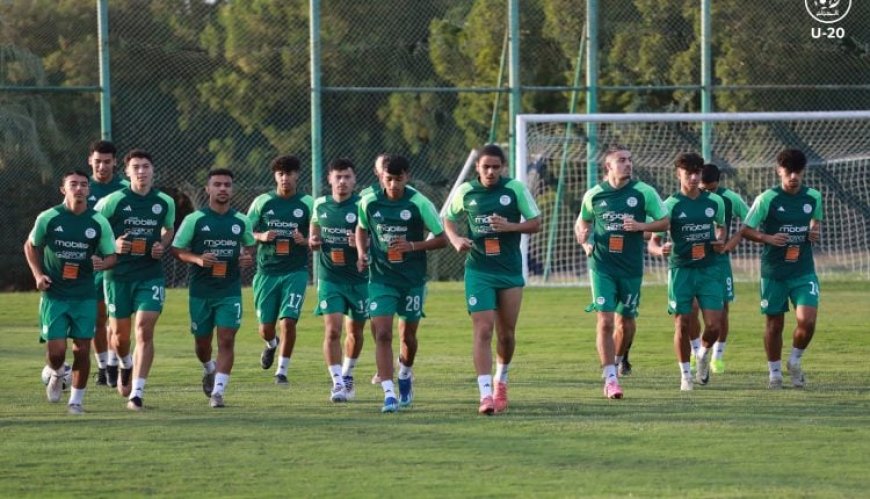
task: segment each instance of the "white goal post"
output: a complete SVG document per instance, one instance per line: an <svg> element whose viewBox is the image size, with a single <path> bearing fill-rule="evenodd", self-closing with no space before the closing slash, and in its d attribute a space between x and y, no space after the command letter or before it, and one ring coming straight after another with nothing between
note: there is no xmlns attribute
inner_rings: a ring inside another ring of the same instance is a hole
<svg viewBox="0 0 870 499"><path fill-rule="evenodd" d="M632 151L635 176L656 188L663 200L678 188L672 161L681 152L702 152L706 142L711 162L717 164L722 172L722 185L739 193L749 205L761 191L777 184L774 165L776 156L783 148L799 148L807 155L809 162L804 179L806 184L822 192L824 210L823 237L815 252L817 272L821 278L870 280L870 231L870 111L831 112L620 114L530 114L516 116L516 176L528 186L542 211L543 230L524 241L524 270L529 285L574 285L587 280L586 258L574 240L573 227L584 191L601 180L598 169L602 159L601 154L610 144L623 144ZM758 279L760 246L744 240L731 256L736 280ZM666 282L666 261L646 255L646 282Z"/></svg>

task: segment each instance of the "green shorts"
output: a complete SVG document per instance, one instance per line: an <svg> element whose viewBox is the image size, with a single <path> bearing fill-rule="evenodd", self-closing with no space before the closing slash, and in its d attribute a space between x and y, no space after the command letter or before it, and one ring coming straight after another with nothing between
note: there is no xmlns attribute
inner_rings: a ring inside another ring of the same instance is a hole
<svg viewBox="0 0 870 499"><path fill-rule="evenodd" d="M424 316L423 309L426 292L426 285L408 288L399 288L383 284L370 282L368 286L369 308L369 316L373 317L398 315L407 322L418 322Z"/></svg>
<svg viewBox="0 0 870 499"><path fill-rule="evenodd" d="M642 285L642 277L624 278L616 278L604 273L596 271L590 269L589 274L593 301L586 309L587 313L593 310L600 312L614 312L625 317L632 318L637 317Z"/></svg>
<svg viewBox="0 0 870 499"><path fill-rule="evenodd" d="M94 271L94 280L97 297L96 298L98 302L105 302L104 281L104 276L103 272L99 271Z"/></svg>
<svg viewBox="0 0 870 499"><path fill-rule="evenodd" d="M238 329L241 323L242 311L242 303L241 296L237 296L214 298L202 298L189 296L189 312L191 320L191 333L197 337L210 335L215 327Z"/></svg>
<svg viewBox="0 0 870 499"><path fill-rule="evenodd" d="M668 276L668 314L684 315L692 312L692 303L694 299L698 300L699 307L703 310L722 310L724 306L724 286L722 285L720 268L714 265L703 267L681 267L669 269Z"/></svg>
<svg viewBox="0 0 870 499"><path fill-rule="evenodd" d="M820 289L818 277L814 273L790 279L781 280L766 278L761 278L761 313L767 315L778 315L789 311L789 300L795 306L808 306L818 308Z"/></svg>
<svg viewBox="0 0 870 499"><path fill-rule="evenodd" d="M308 278L308 270L302 270L283 275L268 275L260 273L255 274L253 282L254 303L256 308L256 313L260 324L274 324L280 319L289 318L295 320L299 319L304 302Z"/></svg>
<svg viewBox="0 0 870 499"><path fill-rule="evenodd" d="M120 281L109 279L104 280L106 302L108 311L110 317L123 319L128 318L138 311L145 311L162 312L165 296L165 286L163 277L152 279L128 281Z"/></svg>
<svg viewBox="0 0 870 499"><path fill-rule="evenodd" d="M715 265L719 268L721 276L720 278L723 286L724 297L725 301L729 303L734 301L735 296L733 282L733 275L730 257L726 258L717 258Z"/></svg>
<svg viewBox="0 0 870 499"><path fill-rule="evenodd" d="M468 313L492 310L496 310L498 303L497 292L500 290L525 286L525 281L522 275L498 274L492 274L465 269L465 294Z"/></svg>
<svg viewBox="0 0 870 499"><path fill-rule="evenodd" d="M96 300L92 299L80 300L59 300L43 294L40 300L39 311L39 316L41 328L40 342L46 342L52 340L71 338L88 340L94 338L96 325Z"/></svg>
<svg viewBox="0 0 870 499"><path fill-rule="evenodd" d="M336 283L319 279L317 293L318 304L313 312L317 315L323 315L339 313L350 316L355 321L364 321L367 317L367 283L351 284Z"/></svg>

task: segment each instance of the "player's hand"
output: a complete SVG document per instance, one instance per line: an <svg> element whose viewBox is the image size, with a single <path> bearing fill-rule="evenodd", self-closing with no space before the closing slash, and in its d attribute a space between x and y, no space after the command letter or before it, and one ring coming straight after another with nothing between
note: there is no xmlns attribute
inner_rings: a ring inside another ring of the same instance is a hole
<svg viewBox="0 0 870 499"><path fill-rule="evenodd" d="M459 237L454 240L450 241L453 246L457 252L464 252L469 251L472 247L472 241L468 238L463 237Z"/></svg>
<svg viewBox="0 0 870 499"><path fill-rule="evenodd" d="M645 225L638 222L632 217L627 217L623 219L623 231L630 232L642 231L643 230L642 226Z"/></svg>
<svg viewBox="0 0 870 499"><path fill-rule="evenodd" d="M391 242L389 246L390 250L399 252L400 253L404 253L412 251L412 243L404 239L396 239Z"/></svg>
<svg viewBox="0 0 870 499"><path fill-rule="evenodd" d="M359 272L363 272L367 270L369 264L368 257L369 259L368 254L364 254L364 255L359 256L357 262L357 268Z"/></svg>
<svg viewBox="0 0 870 499"><path fill-rule="evenodd" d="M662 256L664 257L668 257L671 253L673 248L673 244L672 242L668 242L664 244L663 244L661 249L662 251Z"/></svg>
<svg viewBox="0 0 870 499"><path fill-rule="evenodd" d="M322 244L322 241L320 237L316 235L312 235L309 239L309 246L312 251L316 251L319 250Z"/></svg>
<svg viewBox="0 0 870 499"><path fill-rule="evenodd" d="M715 240L711 242L712 246L712 249L717 253L723 253L725 250L725 241L721 240Z"/></svg>
<svg viewBox="0 0 870 499"><path fill-rule="evenodd" d="M350 248L356 248L356 243L355 232L351 230L350 229L347 233L348 244Z"/></svg>
<svg viewBox="0 0 870 499"><path fill-rule="evenodd" d="M587 257L587 258L592 256L594 249L594 245L590 243L584 241L581 245Z"/></svg>
<svg viewBox="0 0 870 499"><path fill-rule="evenodd" d="M154 243L151 250L151 257L158 260L161 259L165 251L165 249L160 241Z"/></svg>
<svg viewBox="0 0 870 499"><path fill-rule="evenodd" d="M513 224L509 222L506 218L496 214L490 215L490 225L495 232L506 232L511 231Z"/></svg>
<svg viewBox="0 0 870 499"><path fill-rule="evenodd" d="M252 267L253 263L253 259L251 254L246 251L242 251L240 255L238 260L240 268L246 269Z"/></svg>
<svg viewBox="0 0 870 499"><path fill-rule="evenodd" d="M784 246L788 243L789 239L788 234L782 233L778 233L771 235L767 236L767 243L771 245L780 247Z"/></svg>
<svg viewBox="0 0 870 499"><path fill-rule="evenodd" d="M126 239L129 233L125 232L115 240L115 252L119 254L126 254L131 251L132 243Z"/></svg>
<svg viewBox="0 0 870 499"><path fill-rule="evenodd" d="M262 242L271 242L275 240L277 236L277 232L273 230L270 230L265 232L259 233L259 240Z"/></svg>
<svg viewBox="0 0 870 499"><path fill-rule="evenodd" d="M203 268L211 268L218 260L215 254L207 252L202 254L199 259L200 260L199 265ZM241 256L240 259L241 261Z"/></svg>
<svg viewBox="0 0 870 499"><path fill-rule="evenodd" d="M43 291L47 290L51 286L52 282L51 278L47 275L44 274L39 276L35 279L36 283L37 290Z"/></svg>
<svg viewBox="0 0 870 499"><path fill-rule="evenodd" d="M100 257L96 255L92 255L91 259L92 261L93 269L96 271L100 271L104 270L105 267L104 260Z"/></svg>
<svg viewBox="0 0 870 499"><path fill-rule="evenodd" d="M306 239L303 234L299 230L295 230L293 233L293 240L296 245L303 246L307 246L308 244L307 240Z"/></svg>
<svg viewBox="0 0 870 499"><path fill-rule="evenodd" d="M583 245L587 244L589 237L589 228L581 229L578 228L575 232L575 238L578 244Z"/></svg>
<svg viewBox="0 0 870 499"><path fill-rule="evenodd" d="M819 242L821 237L820 234L820 228L817 224L816 226L810 228L807 236L809 241L814 244Z"/></svg>

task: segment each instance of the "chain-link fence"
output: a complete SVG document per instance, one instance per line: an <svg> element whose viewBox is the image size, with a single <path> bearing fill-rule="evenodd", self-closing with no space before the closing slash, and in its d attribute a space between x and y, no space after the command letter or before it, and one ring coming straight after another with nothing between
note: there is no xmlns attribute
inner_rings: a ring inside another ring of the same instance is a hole
<svg viewBox="0 0 870 499"><path fill-rule="evenodd" d="M312 163L308 0L260 0L252 3L214 0L112 0L108 2L112 106L112 138L121 152L139 146L154 154L159 184L192 208L203 203L202 184L210 167L231 167L237 174L236 207L244 210L256 194L274 188L267 162L278 154L293 153ZM470 149L493 139L508 143L507 73L502 68L508 23L508 0L449 0L360 2L355 0L321 0L322 150L324 161L343 155L357 163L360 188L374 181L370 168L376 155L387 150L411 157L413 183L439 206L444 200ZM21 290L32 286L20 249L37 212L61 201L57 189L60 171L86 166L87 144L100 136L97 8L93 0L0 1L0 190L7 220L0 228L0 258L7 262L0 274L0 287ZM755 111L867 109L870 99L870 3L851 1L851 10L830 36L799 1L752 2L713 0L713 37L714 109L721 111ZM677 1L608 0L599 4L599 112L700 111L700 0ZM520 5L520 76L523 112L567 112L573 100L584 110L584 83L575 79L576 68L584 66L585 0L521 0ZM462 274L461 258L447 249L433 254L431 274L436 279L459 279ZM173 282L182 282L184 267L168 262ZM307 192L312 172L307 167L299 183Z"/></svg>

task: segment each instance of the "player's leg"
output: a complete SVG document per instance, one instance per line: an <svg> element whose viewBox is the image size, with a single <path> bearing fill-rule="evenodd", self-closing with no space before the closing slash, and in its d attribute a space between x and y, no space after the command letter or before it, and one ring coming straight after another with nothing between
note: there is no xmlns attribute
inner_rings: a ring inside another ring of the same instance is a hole
<svg viewBox="0 0 870 499"><path fill-rule="evenodd" d="M369 283L368 288L370 320L375 342L375 357L377 369L377 375L384 393L384 405L381 410L386 413L397 411L399 406L398 398L393 381L394 369L394 361L392 344L393 332L393 318L398 309L400 296L398 290L392 287L375 283Z"/></svg>
<svg viewBox="0 0 870 499"><path fill-rule="evenodd" d="M496 353L497 357L493 399L496 412L500 413L505 411L508 406L508 375L516 345L516 326L522 302L523 292L522 286L497 290L497 297L496 322L495 327L497 339Z"/></svg>
<svg viewBox="0 0 870 499"><path fill-rule="evenodd" d="M307 283L307 271L293 272L286 276L282 276L281 293L281 299L278 316L280 341L278 350L280 356L275 375L276 383L280 385L288 385L287 372L290 366L297 335L297 325L304 302Z"/></svg>
<svg viewBox="0 0 870 499"><path fill-rule="evenodd" d="M133 410L141 410L145 387L153 361L155 351L153 338L156 324L160 316L160 312L139 310L135 316L135 325L136 347L133 358L132 387L129 398L132 404L137 407Z"/></svg>
<svg viewBox="0 0 870 499"><path fill-rule="evenodd" d="M342 353L341 336L344 317L341 312L323 314L324 324L324 329L323 352L326 363L332 384L330 395L330 400L334 402L341 402L346 401L346 397L342 375Z"/></svg>
<svg viewBox="0 0 870 499"><path fill-rule="evenodd" d="M397 381L399 389L399 405L403 407L411 406L414 394L413 387L413 368L418 347L417 334L419 323L423 315L423 306L426 292L425 285L399 292L399 298L397 314L399 318L400 352L398 360L398 366Z"/></svg>
<svg viewBox="0 0 870 499"><path fill-rule="evenodd" d="M73 337L73 353L72 380L68 405L68 413L76 415L83 414L83 401L90 372L90 349L92 340L88 338L78 339Z"/></svg>
<svg viewBox="0 0 870 499"><path fill-rule="evenodd" d="M63 381L65 374L65 358L67 346L65 333L62 337L46 340L46 363L52 371L49 381L46 388L46 394L48 401L54 403L59 402L62 395L63 387Z"/></svg>
<svg viewBox="0 0 870 499"><path fill-rule="evenodd" d="M704 324L704 330L702 336L702 345L698 352L697 363L696 382L702 385L706 385L709 381L710 373L710 366L712 351L712 346L719 334L723 312L723 309L718 309L704 308L702 304L701 313Z"/></svg>
<svg viewBox="0 0 870 499"><path fill-rule="evenodd" d="M53 299L43 294L39 302L40 334L40 340L46 344L46 367L51 371L46 387L46 395L49 402L55 403L59 401L62 395L64 377L66 373L64 365L67 345L66 338L72 321L68 314L69 306L66 302Z"/></svg>
<svg viewBox="0 0 870 499"><path fill-rule="evenodd" d="M701 338L701 346L697 352L697 364L696 381L703 385L709 381L710 367L713 346L720 335L725 295L725 289L721 282L721 271L718 265L691 269L694 279L695 302L701 311L704 329Z"/></svg>
<svg viewBox="0 0 870 499"><path fill-rule="evenodd" d="M817 277L813 274L792 280L789 284L791 301L795 306L796 327L793 333L792 344L792 350L787 365L791 378L793 386L797 388L803 388L807 382L801 365L802 356L805 350L809 345L814 335L816 324L820 290Z"/></svg>
<svg viewBox="0 0 870 499"><path fill-rule="evenodd" d="M354 370L364 345L364 331L367 314L367 284L363 283L350 286L346 296L349 312L345 320L345 328L346 334L344 348L344 358L342 366L342 379L344 384L347 400L355 399Z"/></svg>
<svg viewBox="0 0 870 499"><path fill-rule="evenodd" d="M234 327L216 326L217 336L218 353L217 357L215 381L210 401L211 408L219 408L224 406L224 394L229 382L231 373L234 363L234 350L235 338L238 328Z"/></svg>
<svg viewBox="0 0 870 499"><path fill-rule="evenodd" d="M641 295L642 277L620 279L615 282L617 293L617 306L615 310L613 336L615 351L615 364L617 368L618 375L623 376L631 375L631 365L628 361L628 353L636 332L636 319Z"/></svg>
<svg viewBox="0 0 870 499"><path fill-rule="evenodd" d="M617 379L617 368L615 362L616 349L614 341L614 317L619 303L618 284L610 275L590 270L590 283L593 299L592 307L596 312L596 346L605 382L604 387L604 395L609 398L622 398L622 392Z"/></svg>
<svg viewBox="0 0 870 499"><path fill-rule="evenodd" d="M693 389L693 380L691 374L690 360L691 354L691 336L694 325L692 320L698 320L693 305L695 300L694 279L691 269L677 268L671 268L669 272L668 301L669 305L668 312L674 316L674 348L681 376L681 382L680 387L682 391L688 391Z"/></svg>
<svg viewBox="0 0 870 499"><path fill-rule="evenodd" d="M102 280L99 281L98 290L95 333L92 341L95 358L98 370L95 374L95 380L97 385L107 385L107 379L106 368L108 360L109 351L108 346L109 337L107 312L102 291Z"/></svg>
<svg viewBox="0 0 870 499"><path fill-rule="evenodd" d="M719 336L713 346L713 358L711 364L711 369L714 374L721 374L725 372L724 356L725 352L727 339L730 329L729 313L730 309L730 303L734 301L735 296L733 282L733 275L730 258L723 259L719 266L722 273L724 296L725 301Z"/></svg>
<svg viewBox="0 0 870 499"><path fill-rule="evenodd" d="M788 300L789 292L787 282L762 277L760 290L761 294L761 312L766 316L765 327L764 344L768 362L769 378L769 388L774 389L782 388L782 366L781 359L784 324L784 315L788 310Z"/></svg>
<svg viewBox="0 0 870 499"><path fill-rule="evenodd" d="M276 325L280 304L280 290L277 286L279 282L278 278L257 273L254 277L252 285L255 309L258 320L258 334L265 344L264 348L261 354L260 363L262 369L267 370L272 367L278 343L276 336Z"/></svg>

